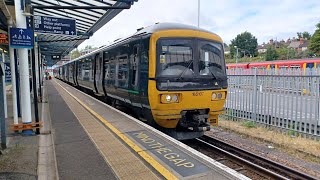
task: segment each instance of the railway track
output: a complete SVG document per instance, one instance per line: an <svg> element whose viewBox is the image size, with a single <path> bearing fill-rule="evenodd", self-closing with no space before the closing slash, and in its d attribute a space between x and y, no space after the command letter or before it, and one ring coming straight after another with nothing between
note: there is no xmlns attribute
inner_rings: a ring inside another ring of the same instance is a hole
<svg viewBox="0 0 320 180"><path fill-rule="evenodd" d="M289 167L283 165L276 162L242 149L226 143L212 137L206 136L193 140L184 142L191 147L199 151L221 163L243 174L252 179L298 179L305 180L303 179L311 180L316 178L304 173L298 171Z"/></svg>

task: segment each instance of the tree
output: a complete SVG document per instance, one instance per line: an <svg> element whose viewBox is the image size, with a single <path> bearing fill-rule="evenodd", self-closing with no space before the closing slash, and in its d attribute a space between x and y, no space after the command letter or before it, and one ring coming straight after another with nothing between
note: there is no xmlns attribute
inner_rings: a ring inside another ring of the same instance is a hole
<svg viewBox="0 0 320 180"><path fill-rule="evenodd" d="M298 39L303 38L309 40L311 38L311 34L309 32L305 31L303 32L297 32Z"/></svg>
<svg viewBox="0 0 320 180"><path fill-rule="evenodd" d="M296 57L296 50L292 48L289 48L287 54L287 59L296 59L297 55Z"/></svg>
<svg viewBox="0 0 320 180"><path fill-rule="evenodd" d="M93 46L89 45L86 45L83 50L93 49Z"/></svg>
<svg viewBox="0 0 320 180"><path fill-rule="evenodd" d="M317 28L313 35L312 35L309 46L309 49L313 52L318 55L320 55L320 21L316 26Z"/></svg>
<svg viewBox="0 0 320 180"><path fill-rule="evenodd" d="M235 39L231 40L230 49L230 53L232 58L234 57L236 53L236 48L233 46L237 46L238 49L239 47L239 51L238 53L239 57L243 57L244 55L253 56L257 56L257 47L258 43L257 42L257 38L254 36L249 32L246 31L242 33L237 35ZM245 51L245 53L241 53L241 51Z"/></svg>
<svg viewBox="0 0 320 180"><path fill-rule="evenodd" d="M275 49L274 47L270 46L267 48L266 57L266 61L268 61L277 60L279 56L279 55Z"/></svg>
<svg viewBox="0 0 320 180"><path fill-rule="evenodd" d="M70 56L71 54L71 59L74 59L80 57L80 53L78 49L73 49L75 50L71 51Z"/></svg>
<svg viewBox="0 0 320 180"><path fill-rule="evenodd" d="M278 55L279 55L278 59L281 60L286 60L288 57L288 48L284 47L281 47L276 49Z"/></svg>

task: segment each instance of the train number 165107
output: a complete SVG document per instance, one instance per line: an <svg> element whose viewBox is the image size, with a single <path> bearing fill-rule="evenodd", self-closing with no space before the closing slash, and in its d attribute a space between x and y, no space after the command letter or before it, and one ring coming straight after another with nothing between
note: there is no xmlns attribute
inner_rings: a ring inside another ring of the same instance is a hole
<svg viewBox="0 0 320 180"><path fill-rule="evenodd" d="M195 96L203 96L203 92L193 92L192 95Z"/></svg>

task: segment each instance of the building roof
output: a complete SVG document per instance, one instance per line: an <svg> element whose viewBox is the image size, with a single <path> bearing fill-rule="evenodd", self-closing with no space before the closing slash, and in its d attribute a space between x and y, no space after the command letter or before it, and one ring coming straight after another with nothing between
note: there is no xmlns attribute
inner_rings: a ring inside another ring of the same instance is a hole
<svg viewBox="0 0 320 180"><path fill-rule="evenodd" d="M289 44L288 48L299 48L300 44L300 42L298 41L293 41Z"/></svg>
<svg viewBox="0 0 320 180"><path fill-rule="evenodd" d="M303 42L305 43L299 45L299 48L306 47L308 47L308 43L309 45L308 41Z"/></svg>

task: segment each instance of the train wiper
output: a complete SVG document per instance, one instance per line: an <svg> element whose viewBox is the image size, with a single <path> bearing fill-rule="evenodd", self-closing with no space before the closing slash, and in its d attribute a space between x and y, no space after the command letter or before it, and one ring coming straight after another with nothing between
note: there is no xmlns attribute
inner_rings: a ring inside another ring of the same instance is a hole
<svg viewBox="0 0 320 180"><path fill-rule="evenodd" d="M210 67L208 67L206 68L210 70L209 71L213 77L214 79L221 80L227 80L227 78L221 78L221 77L219 78L211 71Z"/></svg>
<svg viewBox="0 0 320 180"><path fill-rule="evenodd" d="M179 76L177 79L178 80L180 80L187 69L189 69L190 65L194 62L193 61L191 58L190 61L188 65Z"/></svg>

